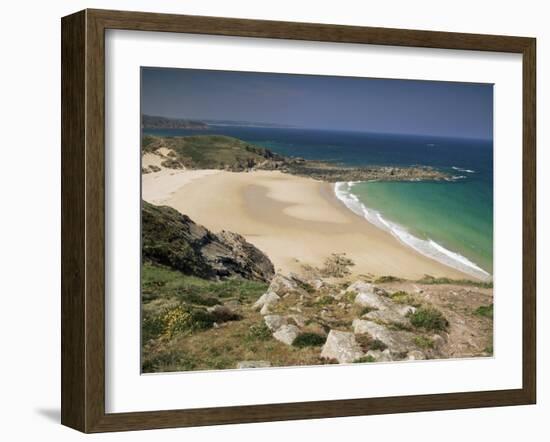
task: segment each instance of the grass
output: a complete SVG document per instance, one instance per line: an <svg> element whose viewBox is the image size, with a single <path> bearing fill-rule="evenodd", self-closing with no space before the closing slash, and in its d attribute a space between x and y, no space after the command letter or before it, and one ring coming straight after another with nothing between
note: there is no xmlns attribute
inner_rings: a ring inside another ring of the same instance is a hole
<svg viewBox="0 0 550 442"><path fill-rule="evenodd" d="M481 288L493 288L493 283L491 280L490 282L476 281L464 279L454 279L443 277L436 278L430 275L425 275L422 279L415 281L422 284L454 284L458 285L471 286Z"/></svg>
<svg viewBox="0 0 550 442"><path fill-rule="evenodd" d="M389 296L392 300L392 301L399 304L410 305L414 307L418 307L421 305L419 301L412 295L407 292L401 290L401 291L394 292L394 293Z"/></svg>
<svg viewBox="0 0 550 442"><path fill-rule="evenodd" d="M322 335L316 333L308 332L303 332L297 336L292 345L299 348L310 347L317 347L322 345L326 342L326 337Z"/></svg>
<svg viewBox="0 0 550 442"><path fill-rule="evenodd" d="M416 336L414 340L415 344L420 348L425 349L431 349L435 346L432 340L423 336Z"/></svg>
<svg viewBox="0 0 550 442"><path fill-rule="evenodd" d="M385 283L389 283L400 282L405 281L401 278L400 278L390 275L385 275L377 278L374 282L380 284Z"/></svg>
<svg viewBox="0 0 550 442"><path fill-rule="evenodd" d="M272 339L272 334L270 330L264 322L259 324L255 324L249 327L248 332L246 335L245 339L250 342L253 341L264 341Z"/></svg>
<svg viewBox="0 0 550 442"><path fill-rule="evenodd" d="M324 296L322 296L314 302L315 305L320 306L324 306L332 304L336 301L332 296L326 295Z"/></svg>
<svg viewBox="0 0 550 442"><path fill-rule="evenodd" d="M161 297L175 297L181 302L199 305L209 306L220 304L222 299L236 299L242 302L253 302L266 291L268 286L266 283L235 278L218 281L213 281L191 276L157 265L145 262L142 267L142 294L144 302Z"/></svg>
<svg viewBox="0 0 550 442"><path fill-rule="evenodd" d="M485 306L481 306L476 309L474 313L479 316L485 317L488 318L493 319L493 304L492 304Z"/></svg>
<svg viewBox="0 0 550 442"><path fill-rule="evenodd" d="M278 156L267 149L246 142L232 137L219 135L194 135L196 136L162 137L146 136L142 138L142 151L149 152L164 147L175 151L174 166L184 166L189 168L212 169L227 169L237 171L251 168L270 158L277 158ZM166 167L173 167L167 163Z"/></svg>
<svg viewBox="0 0 550 442"><path fill-rule="evenodd" d="M372 307L366 306L364 308L363 306L359 312L359 316L362 316L367 314L373 311L377 310L377 309Z"/></svg>
<svg viewBox="0 0 550 442"><path fill-rule="evenodd" d="M376 360L372 355L368 355L357 359L352 362L354 363L371 363L376 361Z"/></svg>
<svg viewBox="0 0 550 442"><path fill-rule="evenodd" d="M439 310L432 307L421 307L413 313L409 313L408 317L412 325L417 328L421 328L426 330L437 331L441 331L447 329L448 325L448 321L446 319Z"/></svg>
<svg viewBox="0 0 550 442"><path fill-rule="evenodd" d="M377 339L373 339L369 344L369 349L372 350L377 350L384 351L387 347L388 346L381 341Z"/></svg>

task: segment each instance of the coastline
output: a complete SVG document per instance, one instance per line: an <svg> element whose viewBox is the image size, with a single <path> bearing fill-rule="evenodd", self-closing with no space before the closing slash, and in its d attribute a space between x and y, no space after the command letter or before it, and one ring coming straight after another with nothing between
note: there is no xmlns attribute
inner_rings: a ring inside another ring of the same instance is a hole
<svg viewBox="0 0 550 442"><path fill-rule="evenodd" d="M398 240L394 235L368 222L362 217L350 210L335 194L333 184L274 171L230 172L219 170L184 170L163 169L142 176L143 199L157 205L168 205L189 216L196 222L215 232L226 230L238 233L269 256L278 271L287 272L300 272L303 264L319 266L333 253L344 253L356 264L351 269L354 275L369 274L377 276L390 275L410 279L419 279L426 275L459 279L480 279L428 257Z"/></svg>
<svg viewBox="0 0 550 442"><path fill-rule="evenodd" d="M334 192L337 198L349 209L372 224L381 229L390 233L400 241L425 256L447 265L480 280L489 280L493 277L478 265L464 256L448 249L430 238L426 239L422 239L410 233L408 229L398 224L387 219L378 211L369 207L354 194L352 190L353 186L360 182L337 182L334 186Z"/></svg>

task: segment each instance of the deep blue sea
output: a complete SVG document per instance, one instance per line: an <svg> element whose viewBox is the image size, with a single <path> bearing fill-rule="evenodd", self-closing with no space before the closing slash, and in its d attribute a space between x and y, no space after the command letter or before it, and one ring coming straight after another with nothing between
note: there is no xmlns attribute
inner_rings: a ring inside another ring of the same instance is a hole
<svg viewBox="0 0 550 442"><path fill-rule="evenodd" d="M337 195L349 208L376 225L389 231L405 243L422 253L477 276L482 276L484 272L492 274L493 256L493 141L422 136L397 135L297 129L224 126L215 126L208 130L187 130L177 129L145 130L146 135L180 136L199 134L221 134L236 137L262 146L284 155L329 161L350 166L379 165L398 166L424 165L431 166L450 173L455 178L447 182L377 182L341 183L336 186Z"/></svg>

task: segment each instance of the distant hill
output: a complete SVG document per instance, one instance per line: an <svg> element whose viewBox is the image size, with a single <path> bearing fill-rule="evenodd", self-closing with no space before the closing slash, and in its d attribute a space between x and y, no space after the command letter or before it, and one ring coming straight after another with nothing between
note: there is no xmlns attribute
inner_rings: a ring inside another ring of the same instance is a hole
<svg viewBox="0 0 550 442"><path fill-rule="evenodd" d="M142 153L156 153L162 148L168 149L170 158L162 163L163 167L178 169L184 168L191 169L219 169L237 172L251 170L277 170L295 175L309 177L327 182L379 180L384 181L419 181L424 180L435 181L453 179L449 175L442 171L426 166L396 167L378 166L350 167L328 162L280 155L260 146L232 137L220 135L195 135L170 137L148 136L142 137Z"/></svg>
<svg viewBox="0 0 550 442"><path fill-rule="evenodd" d="M158 116L142 115L142 128L149 129L209 129L209 125L202 121L183 119L177 119L169 118Z"/></svg>
<svg viewBox="0 0 550 442"><path fill-rule="evenodd" d="M265 148L228 136L218 135L195 135L197 136L171 137L143 136L142 149L143 153L155 151L160 148L166 148L174 152L173 161L187 168L218 169L224 169L234 171L241 171L260 166L264 166L274 161L283 161L284 157L278 155Z"/></svg>

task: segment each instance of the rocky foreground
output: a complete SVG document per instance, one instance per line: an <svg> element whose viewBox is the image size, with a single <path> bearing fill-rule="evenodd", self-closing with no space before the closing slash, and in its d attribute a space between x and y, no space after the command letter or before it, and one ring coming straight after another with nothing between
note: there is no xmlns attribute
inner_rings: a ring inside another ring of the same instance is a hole
<svg viewBox="0 0 550 442"><path fill-rule="evenodd" d="M277 274L266 291L251 308L260 312L266 325L272 333L273 338L290 347L298 342L323 343L319 352L319 360L325 363L382 362L405 360L417 360L460 357L489 356L492 352L492 321L482 318L472 307L492 303L492 295L485 290L457 289L425 287L403 281L380 285L358 280L350 284L330 284L319 278L307 282L295 274L288 277ZM270 361L242 361L237 366L270 366ZM403 291L405 287L414 289L414 294Z"/></svg>
<svg viewBox="0 0 550 442"><path fill-rule="evenodd" d="M301 276L277 274L259 295L236 296L235 292L212 298L212 289L207 290L211 306L184 307L174 296L162 304L158 299L144 306L146 319L149 312L162 311L161 335L144 344L144 371L173 371L334 364L365 363L491 356L493 351L492 289L467 285L463 282L436 284L427 278L423 283L382 277L377 283L362 277L352 282L346 278L305 278Z"/></svg>

